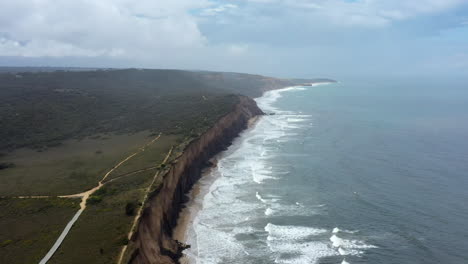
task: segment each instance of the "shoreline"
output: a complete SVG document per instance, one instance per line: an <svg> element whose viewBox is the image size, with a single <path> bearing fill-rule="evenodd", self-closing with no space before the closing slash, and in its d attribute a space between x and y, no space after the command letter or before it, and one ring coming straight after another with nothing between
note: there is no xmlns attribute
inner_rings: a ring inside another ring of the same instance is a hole
<svg viewBox="0 0 468 264"><path fill-rule="evenodd" d="M209 161L225 150L241 132L248 128L249 119L264 114L252 98L238 94L239 101L232 110L217 121L214 125L185 147L178 158L169 164L168 169L157 188L150 195L138 224L128 246L131 250L124 261L132 264L155 263L179 263L183 255L182 251L187 247L173 238L174 233L183 234L178 236L183 238L186 232L182 231L175 232L181 211L185 208L189 200L187 195L202 176L202 172L210 165Z"/></svg>
<svg viewBox="0 0 468 264"><path fill-rule="evenodd" d="M183 208L180 212L179 216L177 220L177 224L173 232L172 238L184 244L191 246L190 244L187 244L188 237L199 211L203 209L203 199L209 191L210 187L219 177L211 175L211 170L217 169L217 161L225 152L224 150L216 155L210 160L214 165L203 170L201 178L195 183L187 195L188 201L183 204ZM195 263L194 258L183 252L183 256L178 260L182 264L186 264ZM253 128L262 116L254 116L248 122L248 127L243 132Z"/></svg>
<svg viewBox="0 0 468 264"><path fill-rule="evenodd" d="M211 175L211 171L217 168L217 160L221 158L226 153L225 150L217 154L210 160L214 165L203 170L200 179L194 184L192 188L186 196L188 200L183 204L183 207L179 214L172 236L172 238L186 245L191 246L188 242L189 234L196 220L199 211L203 209L203 200L206 194L208 194L210 187L218 178ZM196 263L195 257L182 252L182 257L178 260L182 264L187 264ZM298 87L307 87L307 85L296 85L281 88L268 90L263 92L262 96L254 98L255 102L259 98L265 96L268 92L285 90ZM248 122L248 127L243 132L250 130L256 125L262 116L253 116ZM308 87L314 87L334 83L332 82L319 82L315 83L311 83ZM263 111L268 110L266 109L259 108ZM230 146L232 146L232 142Z"/></svg>
<svg viewBox="0 0 468 264"><path fill-rule="evenodd" d="M216 167L212 167L205 171L202 172L202 178L195 184L187 195L188 201L182 206L184 206L179 215L175 229L174 229L172 238L177 241L186 244L190 232L199 211L202 210L202 203L200 203L198 199L205 196L208 192L210 188L203 188L208 187L217 179L213 178L209 179L208 186L203 186L204 181L210 176L210 171ZM183 256L178 260L182 264L187 264L192 263L191 257L183 252ZM206 191L202 193L202 191Z"/></svg>

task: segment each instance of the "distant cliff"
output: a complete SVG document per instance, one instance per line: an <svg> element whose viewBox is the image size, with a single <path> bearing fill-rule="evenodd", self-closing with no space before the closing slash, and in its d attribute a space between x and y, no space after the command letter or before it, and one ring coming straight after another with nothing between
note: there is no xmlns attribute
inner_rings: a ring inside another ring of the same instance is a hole
<svg viewBox="0 0 468 264"><path fill-rule="evenodd" d="M167 174L165 174L161 188L151 195L143 214L136 232L131 241L134 249L129 262L133 264L177 263L182 254L183 247L171 238L173 229L176 225L179 214L186 199L185 195L201 176L201 170L212 157L227 147L238 134L247 127L249 121L252 117L263 114L251 98L239 95L239 101L230 113L223 117L211 128L194 141L188 145L183 153L171 166Z"/></svg>

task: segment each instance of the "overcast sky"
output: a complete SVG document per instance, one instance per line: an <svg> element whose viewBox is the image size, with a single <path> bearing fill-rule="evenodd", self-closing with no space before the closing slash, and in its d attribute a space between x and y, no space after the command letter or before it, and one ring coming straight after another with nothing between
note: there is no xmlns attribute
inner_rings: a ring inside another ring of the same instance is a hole
<svg viewBox="0 0 468 264"><path fill-rule="evenodd" d="M7 65L107 67L137 67L195 69L245 72L287 77L331 77L356 74L468 74L468 0L136 0L0 0L0 65Z"/></svg>

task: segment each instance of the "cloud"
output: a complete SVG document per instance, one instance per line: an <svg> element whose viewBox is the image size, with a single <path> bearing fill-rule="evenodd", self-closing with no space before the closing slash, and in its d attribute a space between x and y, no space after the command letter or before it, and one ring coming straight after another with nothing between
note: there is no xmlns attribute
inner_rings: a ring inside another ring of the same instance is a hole
<svg viewBox="0 0 468 264"><path fill-rule="evenodd" d="M201 11L200 14L200 15L205 16L211 16L218 15L218 14L226 12L233 9L237 9L238 8L236 5L232 4L223 4L213 7L207 8Z"/></svg>
<svg viewBox="0 0 468 264"><path fill-rule="evenodd" d="M33 62L37 65L67 65L82 66L93 65L106 66L176 68L250 72L287 76L309 76L314 73L331 76L336 72L405 71L426 67L434 72L448 64L457 65L457 69L466 69L462 62L468 53L468 40L466 36L468 5L466 0L213 0L60 0L6 0L1 3L0 15L0 63L12 62L16 58L22 63Z"/></svg>
<svg viewBox="0 0 468 264"><path fill-rule="evenodd" d="M126 0L101 0L97 1L83 0L64 1L44 0L38 1L17 0L3 2L0 11L0 56L90 56L146 56L159 55L155 53L195 48L205 45L206 39L200 32L195 18L189 11L196 8L205 8L212 4L206 1L198 1L180 0L176 1Z"/></svg>
<svg viewBox="0 0 468 264"><path fill-rule="evenodd" d="M361 0L353 1L331 0L239 0L233 1L193 0L141 0L137 1L127 0L66 0L62 1L46 0L35 1L25 0L17 0L3 2L0 11L0 56L26 56L30 57L51 56L116 56L138 58L158 58L169 53L180 54L221 44L225 46L228 52L239 50L236 43L257 42L262 39L276 43L272 38L285 39L305 38L310 35L325 33L341 35L342 28L358 27L369 28L377 28L387 26L395 22L425 14L441 12L464 3L464 0L426 0L414 1L392 0ZM287 30L290 35L276 36L276 31Z"/></svg>
<svg viewBox="0 0 468 264"><path fill-rule="evenodd" d="M117 56L123 53L123 51L118 49L100 49L102 50L84 49L67 43L59 42L52 40L31 40L24 43L6 38L0 38L0 55L7 56L41 57L47 56L50 57L62 57L65 55L69 55L86 57L107 56Z"/></svg>

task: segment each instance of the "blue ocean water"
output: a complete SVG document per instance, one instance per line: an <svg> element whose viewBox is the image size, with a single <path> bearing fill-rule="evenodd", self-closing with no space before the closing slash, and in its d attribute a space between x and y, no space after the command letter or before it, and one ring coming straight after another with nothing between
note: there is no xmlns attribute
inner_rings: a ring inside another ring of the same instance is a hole
<svg viewBox="0 0 468 264"><path fill-rule="evenodd" d="M268 92L256 101L265 112L275 114L261 117L256 124L241 135L228 150L218 157L218 166L207 173L200 183L201 192L196 198L197 208L193 224L188 230L188 242L193 246L187 253L193 263L439 263L468 263L468 88L455 80L444 81L401 79L397 80L343 81L339 83L307 87L296 87Z"/></svg>

